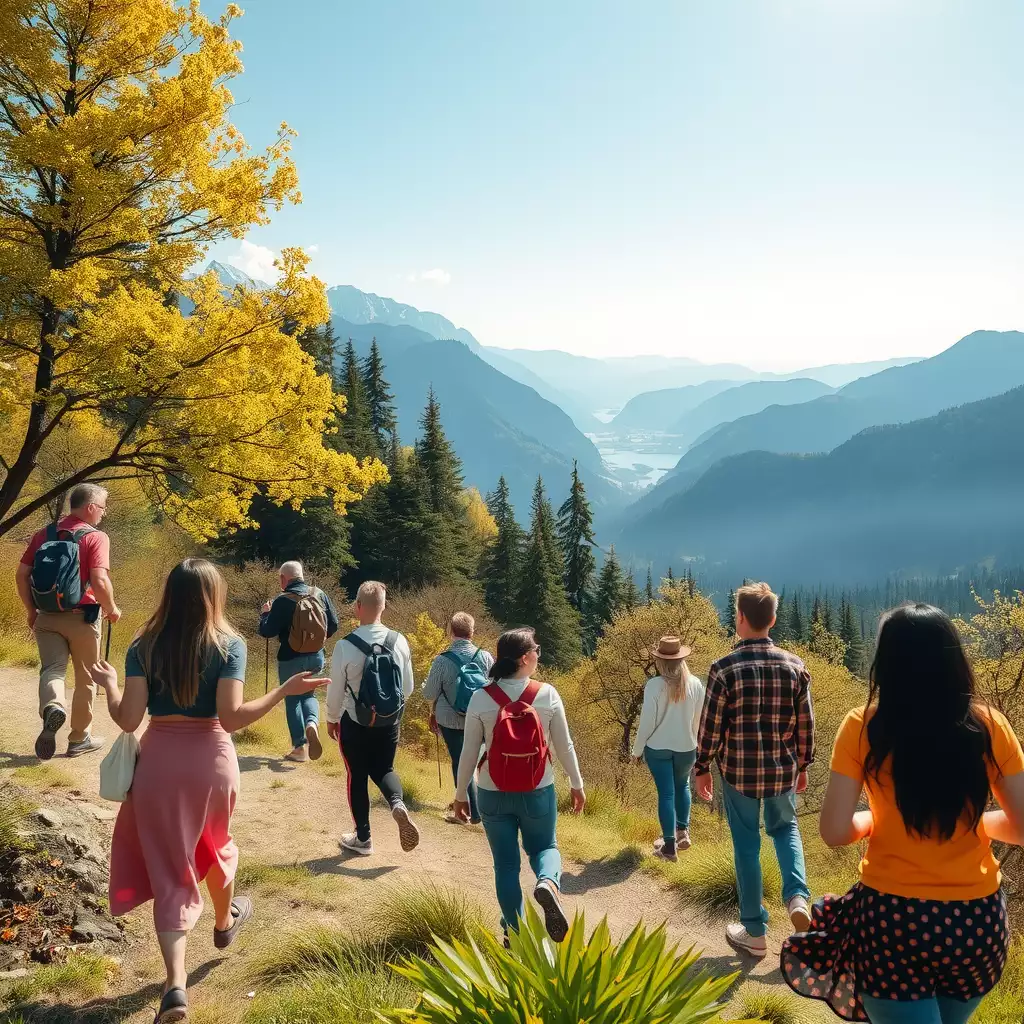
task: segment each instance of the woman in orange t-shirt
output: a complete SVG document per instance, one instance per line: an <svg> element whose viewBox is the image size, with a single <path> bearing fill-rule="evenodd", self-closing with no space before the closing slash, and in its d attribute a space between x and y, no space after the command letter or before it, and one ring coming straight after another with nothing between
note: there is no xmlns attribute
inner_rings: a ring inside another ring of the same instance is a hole
<svg viewBox="0 0 1024 1024"><path fill-rule="evenodd" d="M785 941L780 964L788 984L799 994L826 1001L840 1019L878 1024L964 1024L1000 978L1006 960L1008 929L999 868L990 848L992 840L1024 845L1024 754L1007 718L975 697L975 679L955 628L944 612L926 604L906 604L884 615L880 626L867 706L850 712L837 734L820 826L822 837L832 848L868 840L858 883L843 897L827 897L814 906L810 930ZM985 811L993 792L1003 810ZM870 810L856 810L865 789Z"/></svg>

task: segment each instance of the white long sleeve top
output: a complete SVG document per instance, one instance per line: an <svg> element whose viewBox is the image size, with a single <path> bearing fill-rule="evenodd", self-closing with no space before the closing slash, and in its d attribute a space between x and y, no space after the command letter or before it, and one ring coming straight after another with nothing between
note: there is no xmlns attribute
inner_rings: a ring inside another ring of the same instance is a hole
<svg viewBox="0 0 1024 1024"><path fill-rule="evenodd" d="M467 791L479 758L479 752L482 744L489 750L499 708L497 703L481 688L473 694L466 713L463 749L459 764L456 798L460 801L467 801ZM546 741L568 777L573 789L583 789L583 782L561 699L556 689L548 683L542 683L533 704L540 718ZM497 681L499 685L513 702L520 698L530 680L513 678ZM497 786L492 782L486 762L480 768L477 784L481 788L496 792ZM543 777L536 788L539 789L554 783L554 767L549 760Z"/></svg>
<svg viewBox="0 0 1024 1024"><path fill-rule="evenodd" d="M705 687L698 677L691 675L680 700L675 702L669 700L668 686L660 675L650 679L645 685L642 709L632 750L633 756L642 756L645 746L657 750L669 750L679 752L688 752L696 749L703 706Z"/></svg>
<svg viewBox="0 0 1024 1024"><path fill-rule="evenodd" d="M355 703L351 693L358 694L366 658L364 654L350 642L343 638L336 645L332 654L330 669L331 682L328 686L326 699L328 723L338 723L346 712L352 720L356 720ZM407 639L399 632L395 647L395 658L401 670L403 692L407 700L415 690L411 652ZM390 628L380 622L358 627L354 632L368 644L383 643Z"/></svg>

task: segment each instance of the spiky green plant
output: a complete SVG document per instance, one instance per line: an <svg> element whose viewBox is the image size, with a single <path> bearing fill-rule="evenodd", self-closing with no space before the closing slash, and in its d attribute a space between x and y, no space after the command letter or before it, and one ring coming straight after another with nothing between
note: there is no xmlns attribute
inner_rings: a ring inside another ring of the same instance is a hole
<svg viewBox="0 0 1024 1024"><path fill-rule="evenodd" d="M695 1024L709 1020L722 1009L719 1000L737 977L716 978L695 970L700 956L691 949L680 955L676 947L669 948L664 924L650 933L640 922L622 942L614 944L606 920L602 920L588 940L583 914L577 915L563 944L552 944L536 910L528 905L527 915L507 952L490 933L465 942L436 942L432 960L414 958L395 968L422 993L414 1009L393 1011L383 1019L410 1024L468 1024L485 1020L492 1024L576 1024L582 1020L592 1024Z"/></svg>

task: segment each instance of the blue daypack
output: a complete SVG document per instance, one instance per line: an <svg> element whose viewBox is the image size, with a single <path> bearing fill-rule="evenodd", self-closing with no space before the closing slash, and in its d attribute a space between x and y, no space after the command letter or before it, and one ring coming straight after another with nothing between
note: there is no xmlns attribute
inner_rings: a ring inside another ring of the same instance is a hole
<svg viewBox="0 0 1024 1024"><path fill-rule="evenodd" d="M460 714L465 715L472 697L476 691L487 686L489 682L481 663L476 660L480 652L479 647L469 659L464 660L454 651L450 650L443 652L442 656L447 658L455 665L458 670L454 699L446 693L445 695L453 709Z"/></svg>
<svg viewBox="0 0 1024 1024"><path fill-rule="evenodd" d="M95 531L93 527L85 525L73 531L65 529L61 530L52 524L47 527L45 540L34 555L29 579L34 606L38 610L44 612L60 612L71 611L79 606L85 591L81 578L81 565L79 549L79 540L81 536Z"/></svg>
<svg viewBox="0 0 1024 1024"><path fill-rule="evenodd" d="M397 723L405 705L401 668L395 657L395 647L399 633L389 630L383 642L369 644L354 632L344 638L364 654L365 661L358 694L346 683L346 687L354 699L357 723L367 727L388 727Z"/></svg>

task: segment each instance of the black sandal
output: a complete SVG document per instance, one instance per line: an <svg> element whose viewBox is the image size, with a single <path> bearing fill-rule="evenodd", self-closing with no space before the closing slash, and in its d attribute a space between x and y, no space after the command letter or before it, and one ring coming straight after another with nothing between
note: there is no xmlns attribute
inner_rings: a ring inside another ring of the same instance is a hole
<svg viewBox="0 0 1024 1024"><path fill-rule="evenodd" d="M154 1024L174 1024L185 1020L187 1015L187 995L185 990L179 987L172 987L162 997L155 1019Z"/></svg>
<svg viewBox="0 0 1024 1024"><path fill-rule="evenodd" d="M214 944L216 949L224 949L231 945L241 927L253 917L254 909L251 900L243 896L239 896L232 899L231 907L234 920L231 926L224 930L214 929Z"/></svg>

